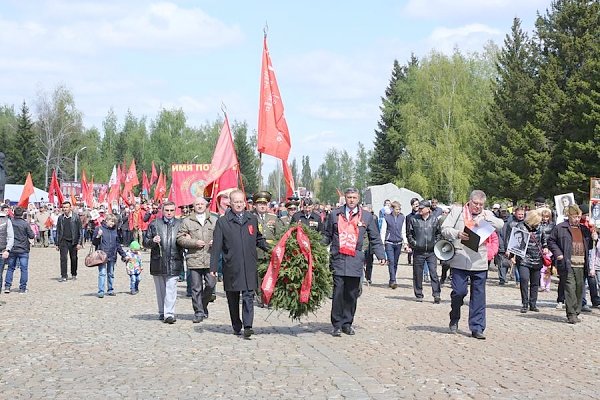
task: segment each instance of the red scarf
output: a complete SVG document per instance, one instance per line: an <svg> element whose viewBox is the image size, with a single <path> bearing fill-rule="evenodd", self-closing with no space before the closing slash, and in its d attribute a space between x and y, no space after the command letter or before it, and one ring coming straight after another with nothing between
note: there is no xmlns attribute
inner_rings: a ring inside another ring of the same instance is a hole
<svg viewBox="0 0 600 400"><path fill-rule="evenodd" d="M361 220L362 214L360 210L355 214L350 214L349 219L346 220L345 213L338 214L338 225L339 247L339 253L351 256L355 256L356 252L356 248L358 241L359 225L362 224Z"/></svg>

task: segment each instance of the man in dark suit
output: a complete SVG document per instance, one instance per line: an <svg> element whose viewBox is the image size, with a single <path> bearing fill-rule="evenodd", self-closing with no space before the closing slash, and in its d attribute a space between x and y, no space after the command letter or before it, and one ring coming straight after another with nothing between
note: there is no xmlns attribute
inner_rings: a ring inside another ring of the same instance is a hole
<svg viewBox="0 0 600 400"><path fill-rule="evenodd" d="M331 322L333 326L332 336L340 337L342 332L348 335L355 335L352 325L355 313L359 293L365 255L363 251L363 241L366 234L375 254L382 264L385 262L385 253L376 221L371 213L363 212L358 205L360 196L358 190L354 188L347 188L345 192L345 205L332 211L328 217L323 236L323 244L330 245L330 267L333 272L334 288L331 315Z"/></svg>
<svg viewBox="0 0 600 400"><path fill-rule="evenodd" d="M257 247L266 251L270 250L258 226L258 221L256 215L245 210L246 198L242 190L235 190L229 195L231 208L217 221L214 233L210 264L211 273L216 274L221 253L223 254L223 282L228 304L232 327L235 335L242 335L242 326L244 338L248 338L254 333L252 328L254 313L254 291L258 288L257 269ZM242 318L240 321L240 310L239 306L240 294L242 298Z"/></svg>
<svg viewBox="0 0 600 400"><path fill-rule="evenodd" d="M79 216L75 215L72 210L72 204L68 201L64 201L62 205L63 214L58 217L57 226L57 238L56 247L60 254L60 260L61 276L58 282L63 282L67 281L67 255L69 255L70 260L72 280L77 280L77 261L78 263L77 253L82 247L82 225Z"/></svg>

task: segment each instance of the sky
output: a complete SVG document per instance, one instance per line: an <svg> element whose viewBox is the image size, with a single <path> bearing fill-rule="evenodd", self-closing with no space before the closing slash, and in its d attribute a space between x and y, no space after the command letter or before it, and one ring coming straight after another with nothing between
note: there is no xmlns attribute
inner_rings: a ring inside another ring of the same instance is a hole
<svg viewBox="0 0 600 400"><path fill-rule="evenodd" d="M500 46L515 17L520 17L524 30L532 32L537 12L545 13L552 0L446 0L246 1L201 0L191 1L141 1L135 0L69 1L1 0L0 7L0 104L14 105L17 110L25 100L35 116L35 100L40 92L50 92L62 84L73 93L77 108L84 114L84 126L102 128L102 122L112 107L121 124L128 109L137 117L156 118L161 109L183 109L190 125L195 127L222 117L221 104L225 104L230 121L246 121L251 132L257 127L260 74L264 27L268 26L268 45L284 106L292 143L289 162L295 157L300 169L302 156L308 155L314 173L330 148L345 149L354 157L359 141L372 150L382 97L390 79L394 59L405 65L412 53L421 58L434 50L450 54L456 46L463 52L479 52L490 39ZM264 156L263 177L274 169L277 161L270 156Z"/></svg>

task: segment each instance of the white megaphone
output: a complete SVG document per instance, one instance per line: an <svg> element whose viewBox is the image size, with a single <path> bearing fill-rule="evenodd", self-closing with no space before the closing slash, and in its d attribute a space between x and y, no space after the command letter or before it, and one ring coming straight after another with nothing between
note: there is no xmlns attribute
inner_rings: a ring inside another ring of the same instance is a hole
<svg viewBox="0 0 600 400"><path fill-rule="evenodd" d="M437 258L442 261L446 261L451 259L455 253L455 249L453 245L450 241L444 240L440 240L434 244L434 253Z"/></svg>

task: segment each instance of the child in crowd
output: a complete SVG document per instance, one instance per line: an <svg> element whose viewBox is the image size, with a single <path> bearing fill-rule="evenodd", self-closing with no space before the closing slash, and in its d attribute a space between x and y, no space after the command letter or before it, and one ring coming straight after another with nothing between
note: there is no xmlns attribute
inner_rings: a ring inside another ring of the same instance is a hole
<svg viewBox="0 0 600 400"><path fill-rule="evenodd" d="M142 265L141 254L141 247L138 241L133 241L129 246L129 251L127 251L127 255L130 259L130 261L126 262L126 271L130 278L130 286L131 294L134 295L139 292L139 283L141 279L141 273L143 269Z"/></svg>
<svg viewBox="0 0 600 400"><path fill-rule="evenodd" d="M540 293L541 291L550 292L550 288L552 272L552 265L547 266L543 265L541 270L540 279L540 285L539 289ZM546 248L543 249L544 254L547 254L551 256L550 251Z"/></svg>

